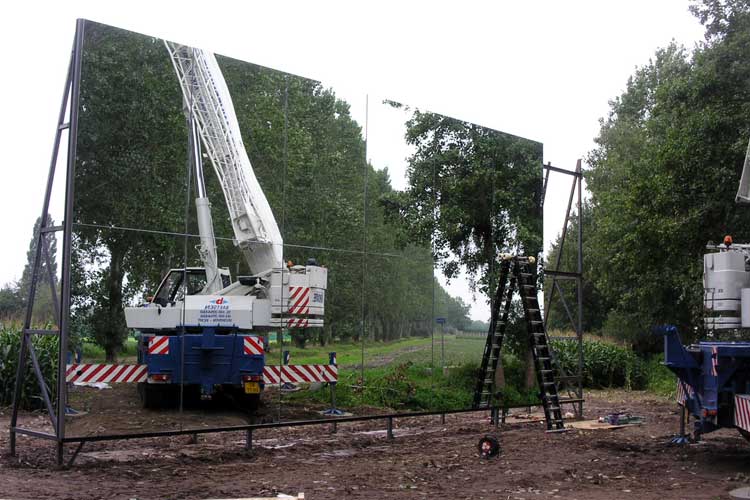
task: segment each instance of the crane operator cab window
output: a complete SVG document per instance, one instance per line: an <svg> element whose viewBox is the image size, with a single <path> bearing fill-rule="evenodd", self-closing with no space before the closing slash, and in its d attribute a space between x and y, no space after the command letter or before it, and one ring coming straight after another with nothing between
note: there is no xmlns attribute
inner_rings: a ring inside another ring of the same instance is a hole
<svg viewBox="0 0 750 500"><path fill-rule="evenodd" d="M195 295L201 293L204 289L206 285L206 275L205 270L201 269L183 270L178 269L171 270L162 282L152 302L164 307L170 304L173 304L184 299L185 295ZM184 279L187 278L187 287Z"/></svg>

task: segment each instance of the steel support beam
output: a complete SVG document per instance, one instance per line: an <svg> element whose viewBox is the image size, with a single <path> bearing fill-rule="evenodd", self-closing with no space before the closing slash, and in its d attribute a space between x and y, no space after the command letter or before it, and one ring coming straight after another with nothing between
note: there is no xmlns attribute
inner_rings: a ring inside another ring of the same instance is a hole
<svg viewBox="0 0 750 500"><path fill-rule="evenodd" d="M583 226L582 183L583 177L581 160L579 158L574 171L554 167L549 164L545 165L544 193L546 197L548 178L551 171L569 175L573 177L563 226L560 239L559 247L554 269L544 270L545 274L553 279L549 295L545 300L545 306L544 325L546 330L556 289L558 291L567 316L576 332L577 352L577 377L576 394L579 401L577 411L579 416L583 416L583 331L582 327L583 319ZM571 211L577 190L576 208L577 212L576 257L576 271L564 271L560 270L569 225L572 218ZM577 313L574 318L557 280L575 280L576 290Z"/></svg>
<svg viewBox="0 0 750 500"><path fill-rule="evenodd" d="M65 427L65 415L67 391L65 372L70 320L71 263L74 186L74 170L77 152L78 113L80 102L80 82L85 20L77 19L76 30L56 127L41 217L39 233L35 236L37 245L32 268L32 277L28 292L27 306L21 340L12 405L10 428L10 455L16 455L16 434L22 434L49 439L52 435L18 427L18 413L26 366L26 357L30 355L33 367L49 416L54 428L54 438L57 442L57 464L63 466ZM58 335L56 396L54 406L49 395L48 387L33 349L32 339L33 335ZM51 288L58 330L32 328L34 304L43 259L48 266L47 279ZM48 215L57 166L57 160L62 140L62 132L68 130L67 145L67 161L65 175L64 219L61 225L55 226L49 225ZM54 273L50 265L51 261L46 234L63 230L63 256L61 265L62 277L60 284L61 295L58 299Z"/></svg>

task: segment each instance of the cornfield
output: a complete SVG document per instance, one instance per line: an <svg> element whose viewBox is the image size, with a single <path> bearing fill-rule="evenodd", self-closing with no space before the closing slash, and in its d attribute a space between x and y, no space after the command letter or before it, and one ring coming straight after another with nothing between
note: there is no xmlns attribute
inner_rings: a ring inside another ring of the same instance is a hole
<svg viewBox="0 0 750 500"><path fill-rule="evenodd" d="M11 405L15 382L21 335L20 328L10 328L0 330L0 406ZM32 340L42 373L48 385L51 398L55 397L57 373L58 340L56 336L44 336L36 335ZM25 375L21 395L21 403L25 408L32 409L43 407L43 402L40 389L28 356L27 357Z"/></svg>
<svg viewBox="0 0 750 500"><path fill-rule="evenodd" d="M611 343L594 340L584 340L583 345L584 364L583 369L583 383L585 387L596 388L623 387L627 389L644 389L647 384L647 372L645 364L631 349ZM551 345L563 370L570 374L576 374L578 365L577 343L573 341L561 340L551 340Z"/></svg>

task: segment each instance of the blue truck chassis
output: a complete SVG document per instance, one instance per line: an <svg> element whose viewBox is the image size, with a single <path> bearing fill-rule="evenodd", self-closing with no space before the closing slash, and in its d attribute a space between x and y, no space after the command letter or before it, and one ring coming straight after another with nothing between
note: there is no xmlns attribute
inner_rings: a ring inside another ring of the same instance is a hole
<svg viewBox="0 0 750 500"><path fill-rule="evenodd" d="M693 434L696 441L703 434L722 428L737 428L744 437L750 440L750 342L702 342L684 347L675 326L667 326L659 329L664 336L665 348L665 365L678 376L678 400L685 410L694 420Z"/></svg>

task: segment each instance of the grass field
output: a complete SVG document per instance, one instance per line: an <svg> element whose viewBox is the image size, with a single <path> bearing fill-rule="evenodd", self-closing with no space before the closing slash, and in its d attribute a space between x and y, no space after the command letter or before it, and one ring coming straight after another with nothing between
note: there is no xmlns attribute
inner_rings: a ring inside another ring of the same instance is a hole
<svg viewBox="0 0 750 500"><path fill-rule="evenodd" d="M442 346L440 336L436 335L434 339L427 337L410 338L391 342L354 343L350 342L334 343L324 346L308 344L303 350L289 343L281 346L272 344L267 355L267 363L272 364L280 363L282 351L289 350L293 364L319 364L328 362L329 352L336 352L339 366L360 366L364 358L365 367L372 364L386 365L385 364L410 362L418 364L430 364L434 358L435 366L441 366ZM453 366L469 362L480 362L485 338L458 338L454 335L446 335L444 345L444 358L446 366ZM90 342L85 342L83 349L83 361L89 363L104 362L105 356L103 349ZM118 357L118 362L130 362L135 360L137 343L134 337L129 337Z"/></svg>
<svg viewBox="0 0 750 500"><path fill-rule="evenodd" d="M444 340L438 331L433 338L414 337L392 342L339 342L323 346L308 344L304 350L289 343L271 345L265 362L269 365L281 364L283 350L290 350L290 364L326 364L332 351L337 353L340 383L337 388L337 397L342 407L367 405L399 409L445 409L467 406L470 402L485 341L483 335L445 335ZM586 357L584 374L587 386L643 388L662 395L674 393L675 378L660 362L658 358L647 360L638 359L627 347L595 336L585 336L584 347ZM535 398L523 390L525 375L523 362L511 354L504 354L503 363L507 385L505 392L508 404L520 404ZM129 337L118 359L119 363L133 363L136 358L136 340ZM104 362L104 352L93 344L85 343L83 362ZM557 342L558 355L564 360L574 355L573 345ZM329 397L321 393L315 394L300 394L291 398L325 400ZM565 336L565 332L551 332L551 336Z"/></svg>
<svg viewBox="0 0 750 500"><path fill-rule="evenodd" d="M292 364L327 363L329 352L336 351L339 366L359 366L364 362L365 366L395 364L410 362L417 364L431 364L434 359L435 366L442 366L442 346L440 337L412 338L390 342L360 343L336 343L325 346L307 346L304 350L291 345L286 345L281 348L274 346L272 352L268 355L270 363L283 350L290 350ZM446 335L444 345L444 358L446 367L472 362L478 363L481 359L484 342L484 338L461 338Z"/></svg>
<svg viewBox="0 0 750 500"><path fill-rule="evenodd" d="M329 352L336 351L339 369L339 383L336 390L337 399L341 407L372 406L402 410L445 409L466 407L470 405L476 376L475 371L481 359L485 339L481 337L458 338L454 335L446 335L443 344L439 333L433 338L410 338L393 342L335 343L326 346L310 345L303 349L290 345L271 345L265 362L270 365L281 364L281 351L290 350L291 364L324 364L328 362ZM328 402L328 391L309 392L303 391L290 396L290 400ZM84 349L84 362L104 362L104 352L92 344L86 343ZM136 340L129 338L118 360L122 363L135 361ZM514 389L509 389L509 396L515 404L523 397ZM512 368L519 364L507 356L504 362Z"/></svg>

